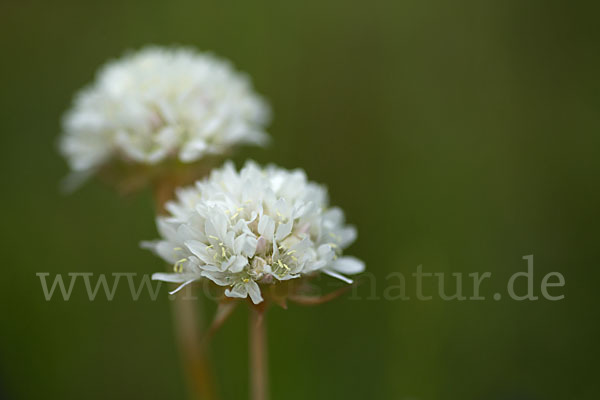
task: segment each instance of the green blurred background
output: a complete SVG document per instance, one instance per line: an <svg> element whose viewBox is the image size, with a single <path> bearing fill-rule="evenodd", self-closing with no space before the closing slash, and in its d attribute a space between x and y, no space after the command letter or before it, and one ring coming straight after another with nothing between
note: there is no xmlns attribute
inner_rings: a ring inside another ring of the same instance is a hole
<svg viewBox="0 0 600 400"><path fill-rule="evenodd" d="M80 284L69 301L45 301L36 272L156 272L165 267L158 258L138 248L138 241L156 237L150 191L124 199L95 181L70 196L60 195L59 184L68 168L55 149L62 115L76 90L92 80L95 70L106 60L149 43L190 45L225 56L251 75L256 88L272 102L275 118L270 130L274 140L269 149L244 149L234 156L238 166L247 158L305 169L311 179L328 184L333 203L343 207L360 236L349 252L365 260L381 297L389 273L397 270L408 276L421 264L428 272L492 272L493 278L482 289L487 301L403 301L369 300L371 286L359 287L359 301L346 297L315 308L271 309L268 316L272 399L595 399L599 390L598 233L600 116L598 10L592 2L542 1L150 1L3 1L0 7L1 81L0 151L3 273L0 294L0 398L23 399L187 398L172 329L170 303L164 291L155 303L145 295L134 303L123 286L112 301L89 301ZM212 349L223 399L247 398L247 312L241 308L217 335ZM491 294L504 291L509 275L526 269L522 256L534 253L536 291L545 272L558 271L565 275L564 301L492 301Z"/></svg>

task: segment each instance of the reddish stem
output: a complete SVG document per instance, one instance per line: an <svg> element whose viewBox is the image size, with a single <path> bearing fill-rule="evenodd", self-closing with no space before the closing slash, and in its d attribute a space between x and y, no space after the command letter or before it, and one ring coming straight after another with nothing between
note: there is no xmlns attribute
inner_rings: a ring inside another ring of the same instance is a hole
<svg viewBox="0 0 600 400"><path fill-rule="evenodd" d="M265 306L252 306L249 311L249 330L250 376L251 400L268 400L268 365L267 354L266 331Z"/></svg>

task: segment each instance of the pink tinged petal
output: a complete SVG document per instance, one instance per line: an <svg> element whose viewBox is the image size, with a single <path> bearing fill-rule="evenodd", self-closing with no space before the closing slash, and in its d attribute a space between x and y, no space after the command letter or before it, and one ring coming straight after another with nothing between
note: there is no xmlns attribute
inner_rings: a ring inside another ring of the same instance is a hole
<svg viewBox="0 0 600 400"><path fill-rule="evenodd" d="M306 222L307 223L303 223L297 230L297 234L305 234L309 231L310 227L310 223Z"/></svg>
<svg viewBox="0 0 600 400"><path fill-rule="evenodd" d="M337 259L331 264L331 269L338 272L345 274L357 274L363 272L365 269L365 264L360 260L354 257L349 256L345 256Z"/></svg>
<svg viewBox="0 0 600 400"><path fill-rule="evenodd" d="M263 254L266 249L267 243L267 239L266 241L265 237L262 236L257 240L255 254Z"/></svg>

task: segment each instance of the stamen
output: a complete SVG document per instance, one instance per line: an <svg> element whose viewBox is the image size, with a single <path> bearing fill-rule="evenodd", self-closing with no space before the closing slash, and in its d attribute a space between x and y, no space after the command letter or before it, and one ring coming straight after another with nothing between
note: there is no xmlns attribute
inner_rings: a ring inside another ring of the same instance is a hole
<svg viewBox="0 0 600 400"><path fill-rule="evenodd" d="M291 269L285 264L281 262L283 261L279 260L277 262L281 268L286 269L284 270L288 271Z"/></svg>
<svg viewBox="0 0 600 400"><path fill-rule="evenodd" d="M179 273L180 273L183 271L183 267L182 265L186 260L187 262L187 258L184 258L179 260L175 263L173 268L174 272Z"/></svg>

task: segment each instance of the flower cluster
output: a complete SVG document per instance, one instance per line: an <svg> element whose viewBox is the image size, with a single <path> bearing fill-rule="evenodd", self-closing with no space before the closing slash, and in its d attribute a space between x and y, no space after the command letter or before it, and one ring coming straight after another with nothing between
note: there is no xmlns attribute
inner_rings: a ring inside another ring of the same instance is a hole
<svg viewBox="0 0 600 400"><path fill-rule="evenodd" d="M195 186L179 189L176 200L167 203L168 216L158 217L157 224L162 239L154 242L143 242L143 246L153 250L166 261L173 264L174 273L155 273L152 279L180 283L180 288L203 277L221 286L226 286L225 296L241 298L249 297L256 304L263 300L259 284L265 285L322 272L349 283L353 282L344 275L360 273L364 270L364 264L356 258L342 255L342 251L356 239L355 228L345 224L343 212L339 208L329 207L327 192L323 186L308 181L303 170L288 171L274 166L263 168L249 161L238 173L231 163L213 171L207 179L197 182Z"/></svg>
<svg viewBox="0 0 600 400"><path fill-rule="evenodd" d="M94 83L80 92L64 119L61 149L73 170L80 172L90 172L113 159L145 164L156 164L171 157L186 163L197 161L206 155L223 153L236 144L263 144L268 138L264 129L270 118L269 106L253 91L249 78L235 71L229 63L210 55L183 48L169 49L150 47L109 63L101 69Z"/></svg>

